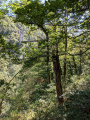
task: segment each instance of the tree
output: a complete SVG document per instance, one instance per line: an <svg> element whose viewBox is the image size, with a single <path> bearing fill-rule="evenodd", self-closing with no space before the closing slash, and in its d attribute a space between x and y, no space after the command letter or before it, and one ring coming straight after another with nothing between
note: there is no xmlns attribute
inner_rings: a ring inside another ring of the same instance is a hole
<svg viewBox="0 0 90 120"><path fill-rule="evenodd" d="M59 32L63 32L63 28L64 28L64 33L60 35L64 36L61 38L65 40L65 50L64 55L65 53L64 64L64 79L66 79L66 71L67 55L69 50L67 46L68 46L68 44L67 42L69 37L71 36L68 35L72 33L68 32L68 29L77 28L81 29L82 30L80 25L82 22L80 24L80 20L83 18L80 19L81 15L84 15L85 12L88 11L89 7L88 5L88 1L78 1L80 0L74 1L69 1L69 0L66 2L65 0L61 1L60 0L52 1L51 0L47 1L43 4L39 3L41 2L37 0L33 1L26 1L28 2L24 4L22 3L24 2L20 3L21 7L16 8L15 12L16 16L16 21L21 22L24 24L29 25L36 25L44 32L46 36L47 46L47 67L49 63L49 43L48 45L49 41L51 45L51 41L49 40L50 36L50 30L47 26L46 28L46 24L48 24L48 26L52 26L53 32L55 33L57 28L54 27L58 26L62 26L61 28L62 30ZM55 45L53 45L54 51L52 48L52 53L54 70L55 74L56 86L59 85L61 89L62 89L61 81L59 84L59 82L61 78L61 69L59 60L58 43L57 44L58 39L56 37L55 39ZM57 94L59 92L58 97L59 99L59 94L61 97L62 93L62 90L59 91L59 90L57 90ZM59 100L59 104L62 103L63 100L61 100L61 103ZM71 37L71 38L73 41L73 37ZM74 62L75 63L75 60L73 58ZM47 70L48 72L46 73L49 73L49 71ZM56 20L56 21L53 20L57 19ZM78 37L77 35L76 38ZM76 66L75 64L73 65ZM57 81L58 78L58 83ZM85 2L85 6L84 4Z"/></svg>

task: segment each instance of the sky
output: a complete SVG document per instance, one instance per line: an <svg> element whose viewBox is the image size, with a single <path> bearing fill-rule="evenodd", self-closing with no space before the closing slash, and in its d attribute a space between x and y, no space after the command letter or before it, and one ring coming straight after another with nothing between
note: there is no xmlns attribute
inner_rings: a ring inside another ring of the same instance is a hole
<svg viewBox="0 0 90 120"><path fill-rule="evenodd" d="M11 1L17 1L15 0L0 0L0 6L1 4L0 8L2 5L1 3L4 3L2 4L6 3L7 4ZM46 1L44 0L39 0L43 3ZM19 1L21 0L16 0Z"/></svg>
<svg viewBox="0 0 90 120"><path fill-rule="evenodd" d="M45 0L41 0L43 4L45 1ZM9 2L11 0L6 0ZM0 0L0 1L1 1L2 0ZM13 1L14 1L15 0L13 0Z"/></svg>

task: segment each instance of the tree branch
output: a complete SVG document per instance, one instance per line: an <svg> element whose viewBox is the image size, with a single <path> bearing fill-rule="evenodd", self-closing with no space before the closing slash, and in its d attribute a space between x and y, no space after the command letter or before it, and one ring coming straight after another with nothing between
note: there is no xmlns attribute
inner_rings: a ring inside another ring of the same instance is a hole
<svg viewBox="0 0 90 120"><path fill-rule="evenodd" d="M84 34L90 32L89 30L87 31L86 31L77 36L73 37L70 37L68 36L69 39L77 39L75 38L79 37Z"/></svg>
<svg viewBox="0 0 90 120"><path fill-rule="evenodd" d="M87 49L80 54L81 53L75 54L68 53L69 55L74 56L81 55L82 53L82 55L88 51L89 49L90 51L90 48L87 48Z"/></svg>

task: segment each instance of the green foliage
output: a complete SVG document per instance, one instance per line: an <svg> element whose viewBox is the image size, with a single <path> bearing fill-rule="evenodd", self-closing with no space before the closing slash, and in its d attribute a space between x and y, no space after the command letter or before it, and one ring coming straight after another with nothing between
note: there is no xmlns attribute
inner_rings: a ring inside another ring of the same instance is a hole
<svg viewBox="0 0 90 120"><path fill-rule="evenodd" d="M79 119L80 120L85 120L83 119L89 120L90 118L90 99L89 101L90 97L90 91L88 90L83 90L81 91L75 91L74 93L72 92L71 91L70 95L65 104L66 108L66 109L65 113L67 117L65 118L68 120L73 120L71 119L75 120ZM78 110L78 115L77 113Z"/></svg>
<svg viewBox="0 0 90 120"><path fill-rule="evenodd" d="M0 88L0 104L2 108L0 119L8 119L15 120L19 119L30 120L61 120L59 119L66 120L89 120L90 118L90 75L90 57L89 55L90 51L89 36L90 38L89 31L89 24L88 26L89 20L89 5L88 0L75 0L77 1L69 0L54 0L56 1L49 0L42 4L39 0L21 0L20 4L18 1L11 4L11 8L13 8L15 12L16 16L15 22L22 22L20 23L14 23L12 17L5 16L4 19L0 19L0 27L2 28L0 31L0 48L1 52L0 53L1 57L6 56L3 58L8 58L12 59L12 63L10 63L10 60L1 59L0 63L1 63ZM52 57L54 53L59 55L61 65L62 73L62 81L64 102L63 105L58 106L56 98L57 94L56 91L55 77L52 75L51 78L51 84L48 84L48 72L54 75L53 68L53 64ZM20 37L23 33L19 34L21 30L24 30L24 42L20 41ZM37 40L37 43L29 43L23 44L29 40L30 41ZM64 65L66 62L66 76L64 76ZM13 63L19 63L23 64L20 66L13 65ZM15 74L19 68L21 69L19 75ZM47 55L49 55L49 62L47 66ZM4 14L1 9L0 14ZM38 42L38 38L43 39ZM12 65L12 69L10 71L9 69ZM66 46L66 39L67 41L67 49ZM20 55L23 57L20 59ZM19 67L24 66L21 68ZM81 30L81 32L78 31Z"/></svg>
<svg viewBox="0 0 90 120"><path fill-rule="evenodd" d="M47 93L45 90L47 87L46 83L43 84L42 83L40 87L37 83L37 85L35 85L35 89L32 93L30 99L33 103L36 101L38 101L41 97L46 95Z"/></svg>

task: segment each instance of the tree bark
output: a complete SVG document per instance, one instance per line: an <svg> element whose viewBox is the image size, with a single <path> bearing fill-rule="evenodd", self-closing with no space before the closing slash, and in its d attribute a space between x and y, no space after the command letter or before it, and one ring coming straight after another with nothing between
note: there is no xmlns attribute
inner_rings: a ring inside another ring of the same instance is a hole
<svg viewBox="0 0 90 120"><path fill-rule="evenodd" d="M67 67L67 62L66 64L67 60L67 26L65 29L65 52L64 65L64 79L66 79L66 75Z"/></svg>
<svg viewBox="0 0 90 120"><path fill-rule="evenodd" d="M65 28L64 32L65 30L65 52L64 65L64 79L66 79L67 66L67 10L65 10L65 19L66 23L64 24L66 24L64 30Z"/></svg>
<svg viewBox="0 0 90 120"><path fill-rule="evenodd" d="M64 101L63 98L62 94L63 94L61 80L61 74L62 74L60 65L59 60L59 56L56 54L57 55L53 54L53 67L55 75L56 89L57 93L57 97L59 105L64 103L62 102Z"/></svg>
<svg viewBox="0 0 90 120"><path fill-rule="evenodd" d="M66 62L66 57L65 55L64 62L64 79L66 79L66 64L67 60Z"/></svg>
<svg viewBox="0 0 90 120"><path fill-rule="evenodd" d="M59 106L61 104L63 104L64 100L62 95L63 93L62 89L61 78L62 72L59 60L58 49L58 44L56 47L56 52L54 53L53 51L53 57L52 55L53 61L53 68L55 76L56 88L57 96Z"/></svg>
<svg viewBox="0 0 90 120"><path fill-rule="evenodd" d="M63 96L62 86L61 82L61 78L62 72L59 59L58 50L58 39L56 39L56 43L52 48L52 54L53 68L55 76L56 88L57 95L58 105L59 105L63 104L64 100L62 94ZM56 32L56 25L53 26L53 31Z"/></svg>

